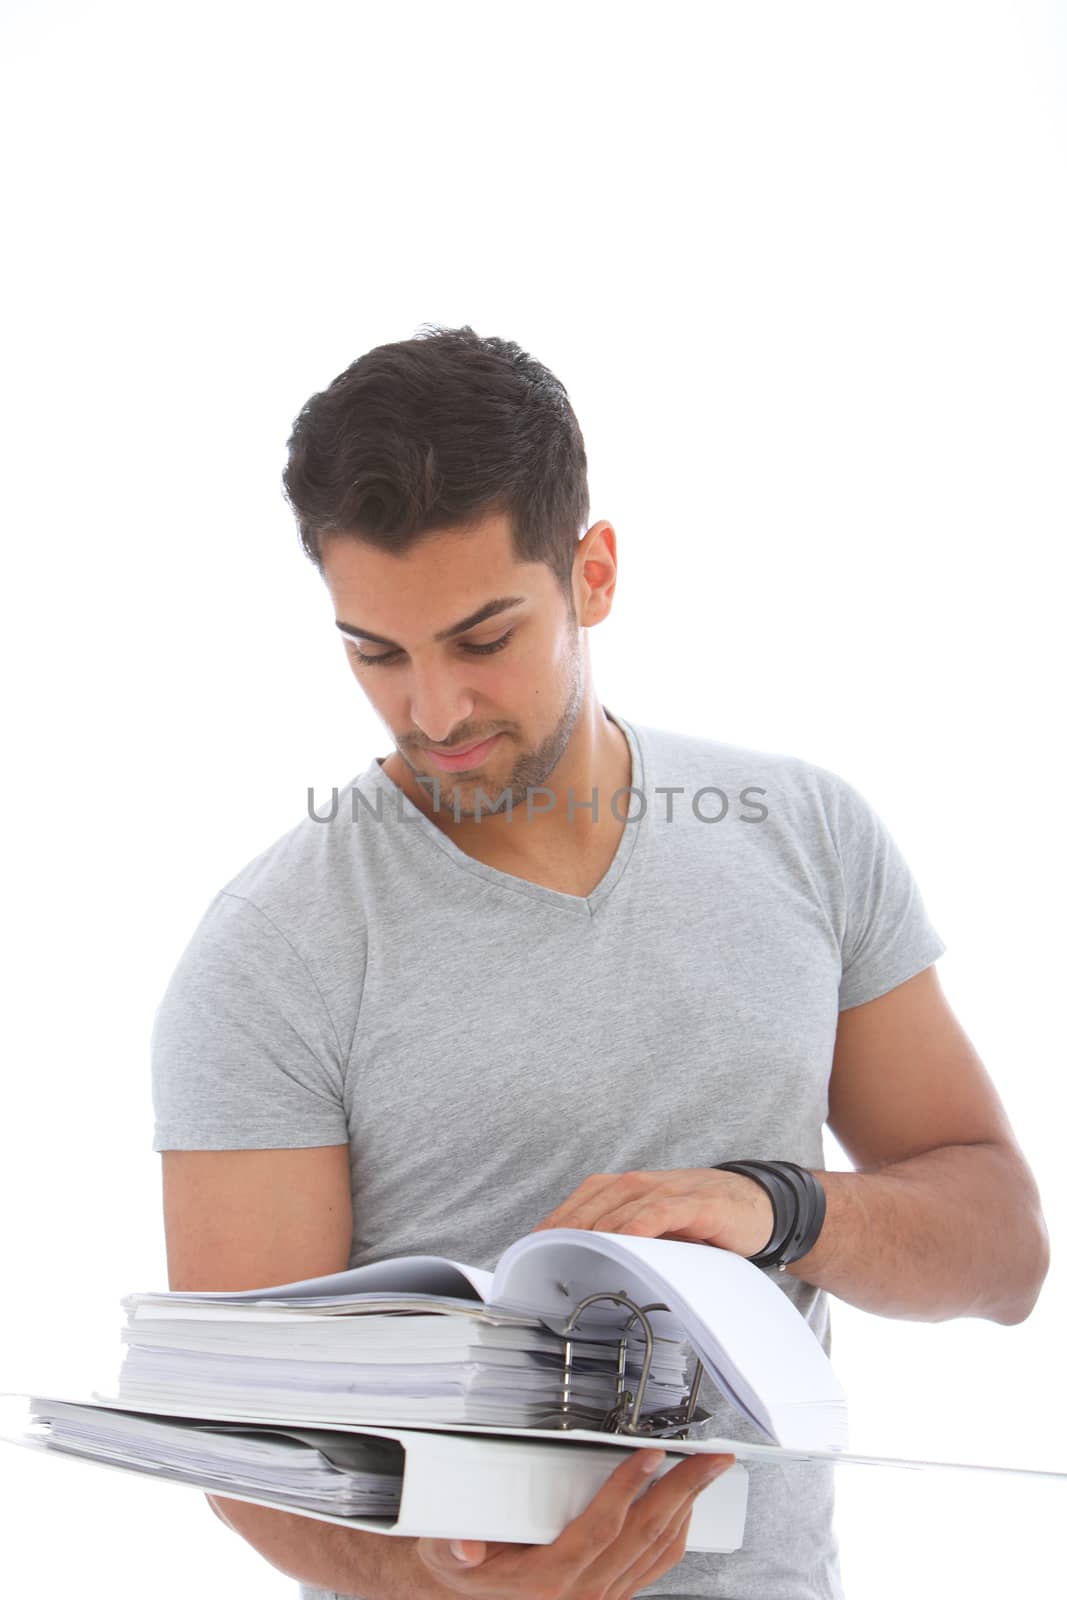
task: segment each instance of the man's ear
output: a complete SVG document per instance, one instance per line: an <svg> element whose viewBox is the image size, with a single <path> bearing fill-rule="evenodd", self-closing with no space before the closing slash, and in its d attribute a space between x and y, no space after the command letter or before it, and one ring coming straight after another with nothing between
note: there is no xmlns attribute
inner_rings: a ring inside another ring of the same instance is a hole
<svg viewBox="0 0 1067 1600"><path fill-rule="evenodd" d="M594 626L605 620L611 610L617 578L616 534L613 525L607 519L602 519L590 527L579 543L575 559L575 588L577 617L580 627Z"/></svg>

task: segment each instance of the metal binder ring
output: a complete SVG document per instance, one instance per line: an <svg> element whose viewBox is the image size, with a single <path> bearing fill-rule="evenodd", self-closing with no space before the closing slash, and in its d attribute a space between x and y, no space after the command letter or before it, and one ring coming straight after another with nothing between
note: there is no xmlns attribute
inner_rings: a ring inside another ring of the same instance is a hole
<svg viewBox="0 0 1067 1600"><path fill-rule="evenodd" d="M623 1328L619 1343L616 1404L601 1420L602 1431L687 1436L688 1426L695 1420L704 1420L708 1414L697 1410L696 1399L704 1367L698 1358L689 1396L683 1406L660 1409L641 1420L641 1408L651 1367L654 1333L645 1311L658 1309L671 1310L665 1303L651 1303L642 1309L623 1291L615 1293L605 1291L588 1295L577 1304L561 1328L565 1338L562 1411L564 1428L569 1418L570 1380L573 1369L573 1342L568 1336L573 1332L580 1313L590 1304L598 1300L606 1299L628 1306L633 1313ZM636 1319L640 1319L644 1333L646 1345L640 1378L633 1397L626 1389L626 1334ZM623 1417L626 1401L630 1401L629 1421Z"/></svg>

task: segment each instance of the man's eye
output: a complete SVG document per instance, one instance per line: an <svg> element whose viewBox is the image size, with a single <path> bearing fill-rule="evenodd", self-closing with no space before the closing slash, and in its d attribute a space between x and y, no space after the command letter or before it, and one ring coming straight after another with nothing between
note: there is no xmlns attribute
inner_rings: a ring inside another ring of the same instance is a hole
<svg viewBox="0 0 1067 1600"><path fill-rule="evenodd" d="M476 655L486 655L502 649L511 638L515 630L511 628L499 638L487 644L464 644L459 648ZM362 664L372 664L389 663L399 658L404 652L395 650L375 655L368 655L352 645L351 650L354 657Z"/></svg>

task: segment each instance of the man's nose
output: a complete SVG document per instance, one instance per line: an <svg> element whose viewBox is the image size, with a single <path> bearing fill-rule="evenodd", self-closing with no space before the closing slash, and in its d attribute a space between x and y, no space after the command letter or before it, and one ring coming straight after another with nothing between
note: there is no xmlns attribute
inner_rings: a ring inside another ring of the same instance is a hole
<svg viewBox="0 0 1067 1600"><path fill-rule="evenodd" d="M414 669L410 706L410 719L421 731L428 743L443 745L448 741L453 732L469 722L474 706L474 693L463 684L462 662L453 673L439 668Z"/></svg>

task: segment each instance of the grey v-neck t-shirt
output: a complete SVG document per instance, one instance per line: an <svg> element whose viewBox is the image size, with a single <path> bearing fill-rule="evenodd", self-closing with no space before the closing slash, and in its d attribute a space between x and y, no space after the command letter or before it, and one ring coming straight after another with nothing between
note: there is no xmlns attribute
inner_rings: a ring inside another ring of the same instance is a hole
<svg viewBox="0 0 1067 1600"><path fill-rule="evenodd" d="M155 1150L350 1146L354 1223L350 1265L425 1252L491 1270L507 1246L528 1232L592 1173L712 1166L727 1159L786 1159L819 1169L838 1011L875 999L935 962L945 949L902 854L874 807L842 776L802 759L641 725L605 712L624 732L631 750L631 794L598 795L599 810L627 820L611 864L589 896L568 895L483 864L459 848L374 761L340 792L249 862L212 898L179 960L155 1013L150 1041ZM691 1552L639 1594L747 1600L840 1600L831 1467L751 1464L744 1546L730 1555ZM692 1432L766 1442L704 1376L697 1399L711 1419ZM824 1291L777 1271L771 1275L830 1352L829 1309ZM300 1584L300 1600L330 1600L327 1591Z"/></svg>

